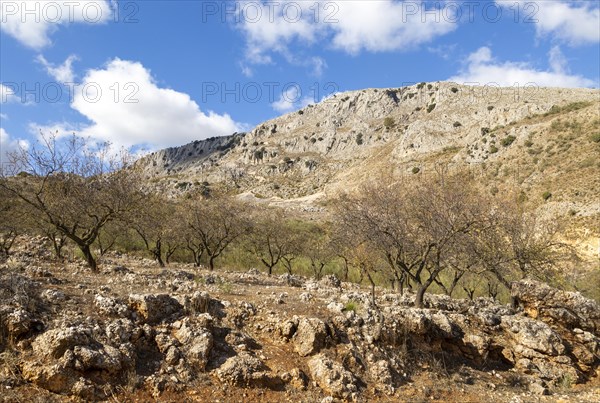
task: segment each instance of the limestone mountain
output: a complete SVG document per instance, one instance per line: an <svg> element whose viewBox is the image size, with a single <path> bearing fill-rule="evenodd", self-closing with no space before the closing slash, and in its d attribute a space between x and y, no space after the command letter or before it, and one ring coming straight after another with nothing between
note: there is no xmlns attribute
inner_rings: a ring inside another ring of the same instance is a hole
<svg viewBox="0 0 600 403"><path fill-rule="evenodd" d="M296 207L312 211L343 191L358 189L360 184L388 175L416 178L439 169L470 169L483 187L493 194L515 186L521 189L522 196L539 208L540 213L569 217L580 246L593 255L598 253L598 219L600 215L600 92L596 89L471 87L447 82L436 82L391 89L368 89L337 94L319 103L262 123L248 133L241 133L199 141L149 154L138 162L153 185L174 195L192 190L221 188L251 200Z"/></svg>

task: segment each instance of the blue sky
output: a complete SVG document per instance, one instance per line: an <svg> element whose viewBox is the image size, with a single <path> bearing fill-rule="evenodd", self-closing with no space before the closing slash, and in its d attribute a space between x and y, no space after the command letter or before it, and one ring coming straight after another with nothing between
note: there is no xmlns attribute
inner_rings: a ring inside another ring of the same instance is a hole
<svg viewBox="0 0 600 403"><path fill-rule="evenodd" d="M0 131L2 152L33 143L40 131L57 131L61 135L73 133L127 147L151 149L180 145L193 140L247 130L261 122L319 100L333 92L375 87L396 87L422 81L450 80L477 85L496 83L504 86L527 85L577 87L598 87L600 78L600 13L597 1L453 1L421 2L393 0L336 1L318 0L294 1L144 1L78 0L16 1L0 0Z"/></svg>

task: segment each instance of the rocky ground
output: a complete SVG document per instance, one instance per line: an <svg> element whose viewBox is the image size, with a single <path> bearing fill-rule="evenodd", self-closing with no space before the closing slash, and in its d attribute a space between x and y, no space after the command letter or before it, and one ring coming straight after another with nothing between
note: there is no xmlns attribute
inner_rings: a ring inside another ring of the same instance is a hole
<svg viewBox="0 0 600 403"><path fill-rule="evenodd" d="M412 294L398 295L379 290L374 304L368 291L330 276L318 281L292 276L268 276L253 268L246 273L218 271L212 272L177 263L163 270L148 260L115 255L104 258L101 274L93 274L77 261L55 262L41 238L22 241L7 262L0 264L0 401L171 401L228 402L232 401L297 402L370 401L519 402L600 402L600 305L575 293L563 292L530 280L515 283L512 293L521 303L517 311L489 299L469 301L429 295L426 310L411 307Z"/></svg>

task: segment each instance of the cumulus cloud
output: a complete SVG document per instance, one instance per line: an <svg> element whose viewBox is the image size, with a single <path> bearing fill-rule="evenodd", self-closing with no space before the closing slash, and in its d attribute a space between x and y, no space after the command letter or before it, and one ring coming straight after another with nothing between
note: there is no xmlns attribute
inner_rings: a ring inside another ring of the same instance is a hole
<svg viewBox="0 0 600 403"><path fill-rule="evenodd" d="M590 1L560 1L562 0L532 2L528 1L502 0L495 0L500 6L513 9L517 3L523 15L535 23L538 36L552 36L572 45L594 44L600 42L600 8L598 2Z"/></svg>
<svg viewBox="0 0 600 403"><path fill-rule="evenodd" d="M130 147L136 145L145 145L151 148L173 146L183 144L193 140L230 134L240 130L241 125L237 123L227 114L221 115L211 111L205 112L200 109L197 103L186 94L171 89L159 87L149 71L141 63L118 59L114 59L101 69L88 70L74 96L71 107L87 118L93 124L78 128L78 134L100 140L107 141L119 146Z"/></svg>
<svg viewBox="0 0 600 403"><path fill-rule="evenodd" d="M466 66L459 74L447 80L467 84L478 84L482 85L495 83L504 86L511 86L518 84L522 86L532 83L541 87L590 87L595 85L594 81L578 75L569 74L565 59L558 47L554 47L549 54L549 60L550 70L538 70L526 62L498 61L493 57L491 49L487 47L482 47L468 56Z"/></svg>
<svg viewBox="0 0 600 403"><path fill-rule="evenodd" d="M36 61L42 65L47 73L57 81L61 83L74 83L75 77L72 66L73 62L79 60L76 55L70 55L63 63L58 66L54 64L47 61L43 55L37 55Z"/></svg>
<svg viewBox="0 0 600 403"><path fill-rule="evenodd" d="M324 0L312 2L301 2L286 0L278 2L260 1L241 1L240 14L247 16L236 25L246 38L246 57L249 62L256 64L272 63L272 53L282 54L287 61L304 60L303 56L295 56L290 49L292 44L308 47L319 44L353 55L363 52L381 52L410 50L456 29L456 19L451 10L425 9L425 3L393 0L332 2ZM313 60L314 70L318 73L325 65L318 60ZM252 9L259 9L260 18L253 18L258 14Z"/></svg>
<svg viewBox="0 0 600 403"><path fill-rule="evenodd" d="M75 23L99 24L109 22L113 14L110 0L80 0L76 1L60 0L40 0L14 1L0 0L0 29L26 46L34 49L39 50L51 44L50 36L57 30L59 26Z"/></svg>
<svg viewBox="0 0 600 403"><path fill-rule="evenodd" d="M310 104L314 104L314 100L310 97L306 96L302 98L301 90L297 86L292 86L282 93L279 99L271 104L271 107L276 111L282 113L288 112L293 110L302 108Z"/></svg>

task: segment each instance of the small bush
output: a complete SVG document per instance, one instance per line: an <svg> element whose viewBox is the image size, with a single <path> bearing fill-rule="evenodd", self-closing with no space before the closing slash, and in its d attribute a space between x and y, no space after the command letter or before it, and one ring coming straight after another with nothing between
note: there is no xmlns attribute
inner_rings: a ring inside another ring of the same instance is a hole
<svg viewBox="0 0 600 403"><path fill-rule="evenodd" d="M516 139L516 137L512 135L509 135L501 140L501 145L505 147L507 147L511 145Z"/></svg>
<svg viewBox="0 0 600 403"><path fill-rule="evenodd" d="M483 127L482 126L481 131L482 136L484 136L488 134L489 132L490 134L490 128L488 127Z"/></svg>
<svg viewBox="0 0 600 403"><path fill-rule="evenodd" d="M422 82L417 85L417 89L421 89L427 84L424 82Z"/></svg>
<svg viewBox="0 0 600 403"><path fill-rule="evenodd" d="M357 312L359 308L359 303L355 301L350 301L344 306L343 311L350 311Z"/></svg>
<svg viewBox="0 0 600 403"><path fill-rule="evenodd" d="M458 88L454 87L452 87L451 90L453 93L457 93L459 91Z"/></svg>
<svg viewBox="0 0 600 403"><path fill-rule="evenodd" d="M432 103L432 104L428 106L427 111L429 113L431 113L436 107L436 103Z"/></svg>
<svg viewBox="0 0 600 403"><path fill-rule="evenodd" d="M524 145L528 148L532 147L534 143L530 140L526 140L524 144Z"/></svg>
<svg viewBox="0 0 600 403"><path fill-rule="evenodd" d="M412 169L412 173L414 174L418 174L420 172L420 168L418 167L413 167Z"/></svg>
<svg viewBox="0 0 600 403"><path fill-rule="evenodd" d="M596 143L600 143L600 132L597 132L590 135L590 139L591 141Z"/></svg>
<svg viewBox="0 0 600 403"><path fill-rule="evenodd" d="M386 117L383 123L386 128L391 128L395 126L395 122L394 118L390 117Z"/></svg>
<svg viewBox="0 0 600 403"><path fill-rule="evenodd" d="M489 152L490 154L494 154L498 152L499 150L495 145L491 145L489 148Z"/></svg>
<svg viewBox="0 0 600 403"><path fill-rule="evenodd" d="M456 127L460 127L463 125L459 122L457 121L453 123L453 127L458 128Z"/></svg>
<svg viewBox="0 0 600 403"><path fill-rule="evenodd" d="M542 195L543 200L546 201L552 197L552 193L548 191L545 191Z"/></svg>
<svg viewBox="0 0 600 403"><path fill-rule="evenodd" d="M491 106L491 105L487 107L487 109L488 111L492 111L494 108L494 106Z"/></svg>
<svg viewBox="0 0 600 403"><path fill-rule="evenodd" d="M362 145L363 143L363 135L364 134L360 133L356 136L356 141L357 145Z"/></svg>

